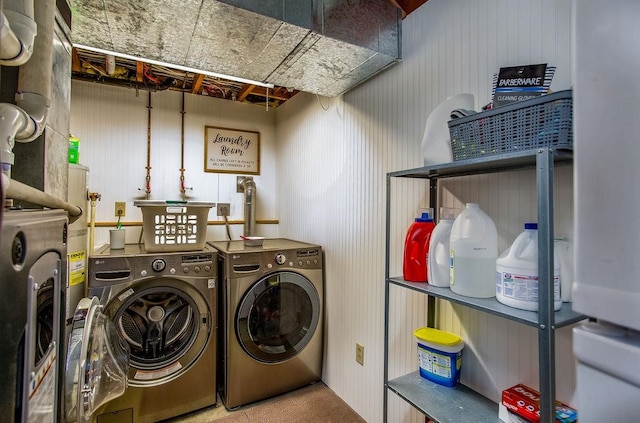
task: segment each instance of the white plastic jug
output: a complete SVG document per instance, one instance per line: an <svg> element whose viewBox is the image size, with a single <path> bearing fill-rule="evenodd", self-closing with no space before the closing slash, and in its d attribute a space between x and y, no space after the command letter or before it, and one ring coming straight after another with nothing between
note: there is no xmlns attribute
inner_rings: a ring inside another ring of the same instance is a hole
<svg viewBox="0 0 640 423"><path fill-rule="evenodd" d="M496 297L499 302L512 307L532 311L538 311L538 232L536 223L526 223L523 231L515 240L511 246L504 251L496 261ZM554 254L553 290L554 294L554 310L559 310L563 304L560 294L560 261L556 252Z"/></svg>
<svg viewBox="0 0 640 423"><path fill-rule="evenodd" d="M421 148L424 159L424 165L427 166L444 163L452 162L453 160L448 123L451 118L451 112L456 109L474 109L474 97L472 94L464 93L449 97L435 108L428 117L426 123Z"/></svg>
<svg viewBox="0 0 640 423"><path fill-rule="evenodd" d="M481 209L477 203L467 203L466 207L454 221L451 232L450 243L450 287L453 292L470 297L486 298L495 297L495 261L497 257L497 229L492 219Z"/></svg>
<svg viewBox="0 0 640 423"><path fill-rule="evenodd" d="M554 248L560 263L560 289L561 297L563 302L571 302L573 277L573 250L572 243L564 239L554 239Z"/></svg>
<svg viewBox="0 0 640 423"><path fill-rule="evenodd" d="M431 236L427 258L428 266L428 277L427 282L431 285L438 287L450 287L450 236L455 216L452 212L445 211L441 207L440 220L433 231Z"/></svg>

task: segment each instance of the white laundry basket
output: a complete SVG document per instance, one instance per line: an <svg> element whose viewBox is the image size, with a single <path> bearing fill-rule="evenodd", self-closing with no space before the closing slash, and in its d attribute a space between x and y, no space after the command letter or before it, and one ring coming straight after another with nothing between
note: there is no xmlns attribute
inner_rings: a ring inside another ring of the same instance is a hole
<svg viewBox="0 0 640 423"><path fill-rule="evenodd" d="M206 231L209 211L215 204L210 202L138 200L133 205L140 207L143 217L143 230L145 251L152 252L190 251L203 249L206 241Z"/></svg>

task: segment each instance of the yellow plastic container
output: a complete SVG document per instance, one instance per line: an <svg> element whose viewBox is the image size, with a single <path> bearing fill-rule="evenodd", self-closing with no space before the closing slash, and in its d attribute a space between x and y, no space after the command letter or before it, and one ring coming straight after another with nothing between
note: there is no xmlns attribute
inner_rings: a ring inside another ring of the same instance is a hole
<svg viewBox="0 0 640 423"><path fill-rule="evenodd" d="M414 333L418 346L418 358L420 375L425 378L433 382L444 386L453 387L459 382L462 359L462 351L464 347L464 342L460 336L452 333L432 328L423 327L415 330Z"/></svg>

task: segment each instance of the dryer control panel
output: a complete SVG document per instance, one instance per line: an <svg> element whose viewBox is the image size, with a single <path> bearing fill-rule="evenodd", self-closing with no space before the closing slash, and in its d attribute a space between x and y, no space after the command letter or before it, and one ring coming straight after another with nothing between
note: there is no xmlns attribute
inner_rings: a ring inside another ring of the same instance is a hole
<svg viewBox="0 0 640 423"><path fill-rule="evenodd" d="M315 269L322 269L322 256L320 248L311 248L309 249L287 250L273 252L267 252L263 253L263 265L267 271L282 268Z"/></svg>
<svg viewBox="0 0 640 423"><path fill-rule="evenodd" d="M246 278L281 270L323 270L323 251L321 246L283 238L266 238L261 246L246 246L242 240L218 241L209 244L217 250L220 263L220 269L226 279Z"/></svg>

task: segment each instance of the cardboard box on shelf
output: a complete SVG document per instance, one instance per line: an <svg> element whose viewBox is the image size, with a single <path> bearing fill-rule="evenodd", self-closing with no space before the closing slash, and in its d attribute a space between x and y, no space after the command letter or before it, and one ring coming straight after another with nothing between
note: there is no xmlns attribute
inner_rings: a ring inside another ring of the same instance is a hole
<svg viewBox="0 0 640 423"><path fill-rule="evenodd" d="M539 392L523 384L519 384L502 391L502 403L507 409L531 422L536 423L540 422L539 396ZM556 423L573 423L578 421L576 410L563 403L556 401Z"/></svg>
<svg viewBox="0 0 640 423"><path fill-rule="evenodd" d="M511 411L504 405L501 402L499 405L499 418L502 422L507 423L529 423L529 421L523 417L522 417Z"/></svg>

